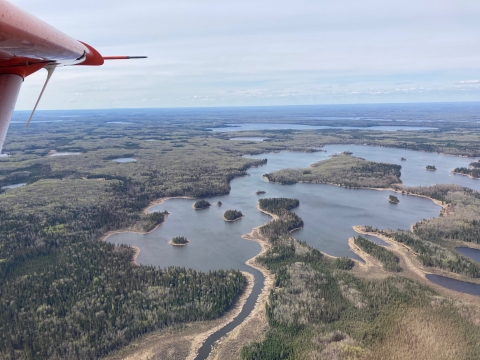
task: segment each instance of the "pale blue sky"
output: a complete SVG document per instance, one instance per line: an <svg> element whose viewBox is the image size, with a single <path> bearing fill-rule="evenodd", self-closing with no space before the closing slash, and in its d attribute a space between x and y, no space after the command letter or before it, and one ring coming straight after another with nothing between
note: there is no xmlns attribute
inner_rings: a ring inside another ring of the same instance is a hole
<svg viewBox="0 0 480 360"><path fill-rule="evenodd" d="M57 70L39 108L46 109L260 105L449 101L480 101L480 1L476 0L274 0L173 0L98 0L66 1L10 0L15 4L68 34L95 47L104 55L148 55L150 59L108 63L101 68L71 67ZM47 72L42 71L26 79L16 109L32 109Z"/></svg>

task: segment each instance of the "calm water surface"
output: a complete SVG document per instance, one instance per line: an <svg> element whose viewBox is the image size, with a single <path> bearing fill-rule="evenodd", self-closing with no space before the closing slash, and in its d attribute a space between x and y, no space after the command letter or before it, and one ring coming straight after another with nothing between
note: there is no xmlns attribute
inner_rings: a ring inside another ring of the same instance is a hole
<svg viewBox="0 0 480 360"><path fill-rule="evenodd" d="M438 275L434 274L426 274L426 278L436 284L441 286L452 290L469 294L474 295L480 295L480 284L465 282Z"/></svg>
<svg viewBox="0 0 480 360"><path fill-rule="evenodd" d="M239 141L258 141L260 142L266 140L264 139L268 139L265 137L233 137L235 138L231 138L228 140Z"/></svg>
<svg viewBox="0 0 480 360"><path fill-rule="evenodd" d="M466 167L479 158L469 158L408 150L357 145L330 145L323 148L330 154L339 153L345 151L351 151L354 156L360 157L370 161L385 162L402 165L401 178L404 185L411 186L427 186L437 184L456 184L474 189L480 191L480 180L460 175L452 174L450 171L456 167ZM428 165L435 165L438 171L428 171L424 168ZM401 161L402 156L407 161Z"/></svg>
<svg viewBox="0 0 480 360"><path fill-rule="evenodd" d="M127 163L134 162L138 161L134 158L116 158L118 159L113 159L112 161L120 163Z"/></svg>
<svg viewBox="0 0 480 360"><path fill-rule="evenodd" d="M137 259L138 263L162 266L182 266L204 271L209 270L233 268L243 270L251 269L244 262L259 252L260 246L254 242L243 240L240 236L249 232L252 228L267 222L271 218L255 208L260 197L285 197L298 198L301 206L294 210L305 222L305 227L295 232L294 236L331 255L358 258L348 247L348 238L357 235L352 229L352 225L370 225L381 228L408 229L410 225L422 219L438 216L440 208L427 199L403 195L400 204L394 205L388 202L387 198L393 192L358 189L346 189L330 185L308 184L282 185L268 183L261 177L265 173L288 167L306 167L317 161L328 158L328 153L315 153L311 154L288 152L281 153L253 156L253 158L268 158L268 164L262 167L250 169L247 176L235 179L231 183L231 191L229 195L207 198L213 204L220 200L224 205L196 211L191 208L194 200L184 199L172 199L153 207L149 211L170 211L168 219L155 231L147 235L124 233L111 236L108 240L113 243L123 243L139 247L142 251ZM246 217L233 223L223 221L222 216L227 209L241 210ZM167 243L174 236L185 236L192 242L184 247L173 247ZM259 196L254 193L258 190L263 190L267 193Z"/></svg>
<svg viewBox="0 0 480 360"><path fill-rule="evenodd" d="M19 184L14 184L2 187L0 188L3 189L13 189L21 187L27 185L26 183L17 183Z"/></svg>
<svg viewBox="0 0 480 360"><path fill-rule="evenodd" d="M56 152L58 153L54 153L48 156L52 157L67 156L79 155L82 153L78 152Z"/></svg>
<svg viewBox="0 0 480 360"><path fill-rule="evenodd" d="M340 126L336 127L332 126L318 126L310 125L288 124L257 123L246 123L244 124L232 124L228 126L219 128L211 128L209 129L215 132L249 131L266 130L314 130L335 129L352 130L385 131L420 131L437 130L437 128L429 127L399 126L374 126L366 127L344 126Z"/></svg>
<svg viewBox="0 0 480 360"><path fill-rule="evenodd" d="M456 250L461 254L477 262L480 262L480 250L466 247L457 247Z"/></svg>

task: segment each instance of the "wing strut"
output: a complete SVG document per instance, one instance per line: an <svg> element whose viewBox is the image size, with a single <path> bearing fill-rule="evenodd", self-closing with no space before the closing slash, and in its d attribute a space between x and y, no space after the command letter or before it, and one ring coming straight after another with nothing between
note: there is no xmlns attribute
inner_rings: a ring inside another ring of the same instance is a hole
<svg viewBox="0 0 480 360"><path fill-rule="evenodd" d="M47 76L46 80L38 99L32 112L26 125L26 127L28 127L31 121L39 103L47 86L49 81L53 74L58 64L54 63L56 64L50 64L45 67L48 73Z"/></svg>

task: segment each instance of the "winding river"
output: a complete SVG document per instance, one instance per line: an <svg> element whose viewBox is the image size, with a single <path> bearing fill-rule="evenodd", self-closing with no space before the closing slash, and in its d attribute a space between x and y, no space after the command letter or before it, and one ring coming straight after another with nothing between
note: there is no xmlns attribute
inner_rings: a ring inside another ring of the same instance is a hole
<svg viewBox="0 0 480 360"><path fill-rule="evenodd" d="M285 168L307 167L312 163L329 158L330 154L349 151L368 160L402 164L402 182L408 186L454 183L480 190L480 181L449 172L455 167L467 166L473 159L405 150L353 145L331 145L324 148L328 152L308 153L286 152L258 155L251 158L268 158L268 164L248 171L249 175L231 180L231 194L207 198L210 203L215 204L221 200L222 206L214 205L207 209L196 211L192 209L193 199L171 199L150 208L150 212L167 210L170 214L164 224L150 234L121 233L110 236L107 241L116 244L120 243L138 247L141 251L137 259L138 264L161 266L181 266L203 271L232 268L250 272L254 275L255 281L254 289L240 315L231 323L208 338L196 360L205 359L210 352L212 344L243 321L251 311L263 286L263 275L259 271L248 266L245 262L260 252L260 244L242 239L241 235L248 233L255 227L272 219L255 208L260 197L281 197L298 198L301 204L295 211L304 221L305 227L295 232L295 238L302 240L322 251L335 256L344 256L359 259L349 248L348 238L357 235L352 229L352 225L369 225L385 229L406 229L419 220L438 216L440 208L427 198L403 195L399 205L390 204L386 199L394 192L362 189L347 189L331 185L313 184L280 185L266 182L261 176L266 173ZM236 222L225 222L221 217L227 209L238 209L246 216ZM167 241L176 236L185 236L192 242L184 247L170 246ZM439 169L435 172L426 171L425 165L434 165ZM256 190L266 191L264 195L255 195ZM374 240L385 246L379 239ZM408 160L401 161L402 156Z"/></svg>

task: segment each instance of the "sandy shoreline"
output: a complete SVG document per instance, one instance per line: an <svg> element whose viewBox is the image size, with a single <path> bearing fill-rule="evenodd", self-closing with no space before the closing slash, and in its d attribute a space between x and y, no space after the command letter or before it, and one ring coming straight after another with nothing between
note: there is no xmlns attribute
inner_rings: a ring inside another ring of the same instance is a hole
<svg viewBox="0 0 480 360"><path fill-rule="evenodd" d="M167 328L158 330L148 334L134 341L128 345L104 357L105 360L139 360L162 359L184 359L193 360L206 339L212 334L225 326L232 321L239 315L252 291L254 284L254 276L247 272L241 272L246 278L246 284L241 294L240 294L232 308L219 318L214 320L194 322L183 324L178 328Z"/></svg>
<svg viewBox="0 0 480 360"><path fill-rule="evenodd" d="M174 241L170 240L169 239L168 244L172 245L173 246L181 246L179 247L185 246L191 242L187 239L187 243L183 244L176 244L172 242Z"/></svg>
<svg viewBox="0 0 480 360"><path fill-rule="evenodd" d="M268 325L265 312L265 305L268 301L268 297L273 286L274 282L274 275L256 261L258 257L262 256L271 248L268 242L260 233L260 229L265 223L252 229L250 233L242 235L243 239L257 242L261 247L261 251L252 258L246 261L246 264L260 271L264 276L264 285L262 291L258 297L254 308L241 324L234 329L215 343L207 360L218 360L234 358L239 358L241 348L248 343L259 340L263 337L265 330ZM264 213L270 215L273 219L269 221L278 219L277 215L269 213L260 209L257 204L257 208Z"/></svg>
<svg viewBox="0 0 480 360"><path fill-rule="evenodd" d="M454 174L468 177L475 180L480 180L480 178L473 177L472 175L456 172L452 169L451 173L452 172Z"/></svg>
<svg viewBox="0 0 480 360"><path fill-rule="evenodd" d="M222 214L222 219L226 222L234 222L239 220L243 218L244 216L245 218L245 215L241 215L243 216L237 218L233 220L227 220Z"/></svg>
<svg viewBox="0 0 480 360"><path fill-rule="evenodd" d="M186 360L194 360L197 355L199 350L204 343L208 338L211 335L218 331L231 322L239 315L245 304L253 289L254 283L254 276L250 273L243 271L242 270L242 274L246 277L247 281L247 285L245 289L236 302L233 308L225 315L220 318L222 322L216 326L205 332L201 333L194 338L192 342L191 347L190 353Z"/></svg>

